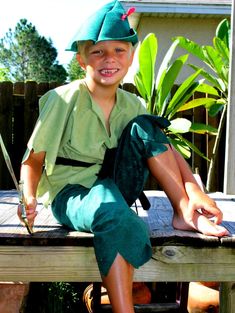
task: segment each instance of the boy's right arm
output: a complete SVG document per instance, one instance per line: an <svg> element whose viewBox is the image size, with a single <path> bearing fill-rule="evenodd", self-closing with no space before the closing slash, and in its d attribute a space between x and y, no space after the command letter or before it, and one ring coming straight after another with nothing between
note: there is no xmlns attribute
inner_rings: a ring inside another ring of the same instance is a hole
<svg viewBox="0 0 235 313"><path fill-rule="evenodd" d="M22 164L21 169L21 177L20 179L23 183L23 192L26 212L27 218L30 226L33 226L34 220L37 214L36 209L37 204L36 195L37 187L40 180L43 168L45 157L45 152L33 153L35 152L31 151L29 156L26 161ZM18 215L21 221L21 213L18 208Z"/></svg>

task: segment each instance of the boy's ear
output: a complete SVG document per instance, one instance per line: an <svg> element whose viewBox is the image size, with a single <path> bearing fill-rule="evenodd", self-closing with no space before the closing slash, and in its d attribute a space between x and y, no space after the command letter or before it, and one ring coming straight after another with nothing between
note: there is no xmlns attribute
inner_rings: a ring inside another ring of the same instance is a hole
<svg viewBox="0 0 235 313"><path fill-rule="evenodd" d="M133 49L131 53L131 58L130 61L132 65L134 57L135 53L135 50Z"/></svg>
<svg viewBox="0 0 235 313"><path fill-rule="evenodd" d="M80 65L83 70L87 69L86 68L86 66L82 56L78 53L76 54L76 58Z"/></svg>
<svg viewBox="0 0 235 313"><path fill-rule="evenodd" d="M132 64L134 59L135 52L134 48L131 52L129 59L129 68Z"/></svg>

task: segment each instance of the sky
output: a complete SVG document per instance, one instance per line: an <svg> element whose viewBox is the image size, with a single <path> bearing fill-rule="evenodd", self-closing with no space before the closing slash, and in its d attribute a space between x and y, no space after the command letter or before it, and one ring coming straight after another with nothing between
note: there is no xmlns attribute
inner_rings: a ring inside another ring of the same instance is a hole
<svg viewBox="0 0 235 313"><path fill-rule="evenodd" d="M64 51L66 47L77 31L82 22L99 7L110 0L36 0L9 0L4 1L4 5L0 11L0 38L4 37L10 28L14 31L16 24L23 18L27 19L27 21L32 23L36 28L39 34L40 35L52 39L53 45L57 50L58 54L57 60L61 64L65 66L69 63L73 56L73 52Z"/></svg>

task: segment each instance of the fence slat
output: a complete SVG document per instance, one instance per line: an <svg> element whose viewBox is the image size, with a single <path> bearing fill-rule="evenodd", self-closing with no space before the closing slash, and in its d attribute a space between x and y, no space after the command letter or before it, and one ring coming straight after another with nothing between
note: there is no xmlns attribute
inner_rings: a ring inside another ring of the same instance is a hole
<svg viewBox="0 0 235 313"><path fill-rule="evenodd" d="M33 130L36 121L38 116L38 104L37 87L37 83L32 81L28 82L26 82L25 87L24 117L24 139L25 147Z"/></svg>
<svg viewBox="0 0 235 313"><path fill-rule="evenodd" d="M12 148L12 118L13 96L13 84L10 82L1 82L0 85L0 132L2 136L4 142L9 154L11 154ZM6 167L4 159L2 153L2 151L0 151L0 184L1 188L7 188L12 187L11 178Z"/></svg>
<svg viewBox="0 0 235 313"><path fill-rule="evenodd" d="M12 162L15 173L17 177L17 179L19 179L20 171L20 165L22 157L23 154L25 149L24 136L25 129L24 118L25 96L24 98L25 84L21 82L20 83L16 83L14 84L13 93L14 91L13 98L13 137Z"/></svg>
<svg viewBox="0 0 235 313"><path fill-rule="evenodd" d="M15 96L20 95L24 96L25 84L24 82L15 82L13 86L13 93Z"/></svg>
<svg viewBox="0 0 235 313"><path fill-rule="evenodd" d="M38 96L39 97L45 94L49 89L49 83L47 82L42 82L44 83L39 83L38 86L37 90Z"/></svg>
<svg viewBox="0 0 235 313"><path fill-rule="evenodd" d="M199 174L204 184L206 185L207 173L207 161L200 156L198 154L194 153L192 159L192 166L193 170ZM205 135L203 136L199 134L193 134L193 142L196 147L202 152L203 152L206 157L208 157L207 148L207 136ZM192 110L192 121L196 123L201 123L206 124L206 109L202 107L198 107ZM202 93L196 92L193 97L195 99L203 97Z"/></svg>

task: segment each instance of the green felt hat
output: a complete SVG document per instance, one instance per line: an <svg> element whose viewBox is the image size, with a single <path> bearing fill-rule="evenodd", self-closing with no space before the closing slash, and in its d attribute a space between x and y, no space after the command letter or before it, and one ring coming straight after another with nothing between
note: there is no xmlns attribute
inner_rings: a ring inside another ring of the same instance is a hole
<svg viewBox="0 0 235 313"><path fill-rule="evenodd" d="M95 43L102 41L112 40L116 40L130 42L134 45L138 42L137 32L131 28L128 21L128 15L132 14L134 10L132 7L127 13L119 1L116 0L106 4L102 7L85 21L79 30L70 42L68 46L67 51L71 51L78 52L77 43L81 41L93 41L95 45Z"/></svg>

